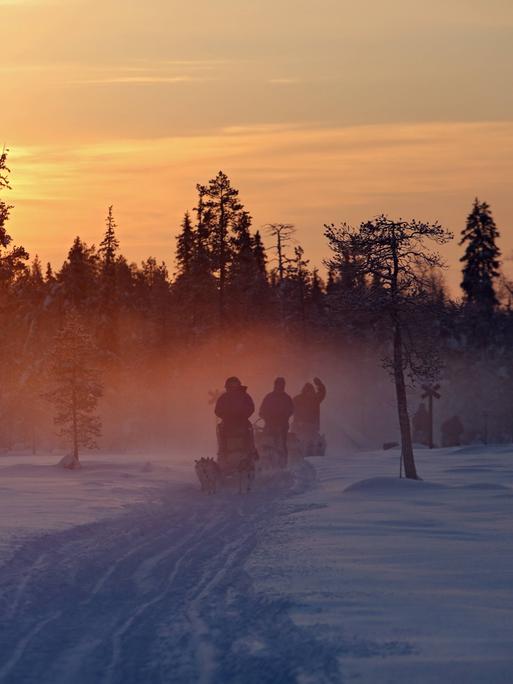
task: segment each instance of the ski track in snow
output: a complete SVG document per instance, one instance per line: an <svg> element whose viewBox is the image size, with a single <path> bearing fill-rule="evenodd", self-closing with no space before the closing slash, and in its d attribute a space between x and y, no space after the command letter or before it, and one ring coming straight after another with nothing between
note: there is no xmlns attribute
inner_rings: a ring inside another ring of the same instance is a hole
<svg viewBox="0 0 513 684"><path fill-rule="evenodd" d="M243 567L259 538L277 513L281 502L299 486L305 488L312 476L307 465L294 477L286 474L277 477L267 486L263 483L247 497L228 491L208 498L192 491L190 487L164 492L160 501L136 507L112 519L30 539L0 570L0 684L97 684L166 683L197 682L204 684L267 684L309 681L332 683L341 681L334 649L317 641L311 630L294 625L287 612L288 602L257 593Z"/></svg>

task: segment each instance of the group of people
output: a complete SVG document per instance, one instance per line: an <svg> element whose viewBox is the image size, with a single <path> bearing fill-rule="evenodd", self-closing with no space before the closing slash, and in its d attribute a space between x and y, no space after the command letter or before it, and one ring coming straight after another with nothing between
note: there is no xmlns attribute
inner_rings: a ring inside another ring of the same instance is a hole
<svg viewBox="0 0 513 684"><path fill-rule="evenodd" d="M318 377L311 382L306 383L300 393L293 398L286 392L286 380L279 376L274 382L273 390L265 396L258 413L264 424L264 432L274 443L277 449L282 453L285 463L287 459L287 438L290 422L293 418L292 430L300 440L308 441L318 434L320 429L320 406L326 395L326 387ZM255 403L238 377L229 377L225 384L225 392L218 398L215 408L215 414L221 421L219 433L223 436L245 432L252 435L251 426L249 420L255 411ZM223 444L220 444L220 454L223 450Z"/></svg>

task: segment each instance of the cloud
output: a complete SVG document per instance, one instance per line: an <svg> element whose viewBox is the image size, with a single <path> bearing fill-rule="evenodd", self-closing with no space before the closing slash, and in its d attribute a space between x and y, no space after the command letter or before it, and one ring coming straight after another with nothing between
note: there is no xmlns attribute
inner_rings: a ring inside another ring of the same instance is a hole
<svg viewBox="0 0 513 684"><path fill-rule="evenodd" d="M154 75L142 75L124 76L114 76L101 78L81 79L70 81L71 85L102 85L123 84L128 85L175 84L197 82L205 81L205 79L195 77L187 75L176 76Z"/></svg>
<svg viewBox="0 0 513 684"><path fill-rule="evenodd" d="M282 78L273 78L269 80L270 85L271 84L280 85L292 85L301 83L301 79L297 78L288 77L288 78L284 77Z"/></svg>

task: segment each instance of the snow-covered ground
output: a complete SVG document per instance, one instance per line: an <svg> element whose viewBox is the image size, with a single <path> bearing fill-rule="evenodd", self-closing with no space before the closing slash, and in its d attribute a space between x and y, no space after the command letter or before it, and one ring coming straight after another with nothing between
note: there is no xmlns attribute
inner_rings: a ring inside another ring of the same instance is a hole
<svg viewBox="0 0 513 684"><path fill-rule="evenodd" d="M296 624L312 629L321 640L331 643L339 654L340 670L345 680L362 682L469 683L513 683L513 448L468 447L448 450L418 450L417 463L424 482L414 482L390 477L398 471L398 453L394 451L339 457L316 462L318 481L314 488L288 501L288 510L274 525L265 544L254 554L249 567L260 591L290 599L290 612Z"/></svg>
<svg viewBox="0 0 513 684"><path fill-rule="evenodd" d="M202 682L216 684L357 682L493 682L513 682L513 448L470 448L418 452L418 466L424 482L398 481L398 455L396 451L356 454L336 453L264 482L247 498L229 490L213 497L201 496L193 479L191 461L162 456L86 456L82 472L68 472L52 467L55 457L0 457L0 682L11 684Z"/></svg>
<svg viewBox="0 0 513 684"><path fill-rule="evenodd" d="M73 472L54 465L60 461L61 455L42 455L20 454L0 456L0 564L18 544L35 532L58 530L112 516L131 504L151 500L153 492L160 491L163 485L170 487L193 481L190 459L174 458L160 454L140 454L108 455L92 452L83 456L85 466L80 472Z"/></svg>

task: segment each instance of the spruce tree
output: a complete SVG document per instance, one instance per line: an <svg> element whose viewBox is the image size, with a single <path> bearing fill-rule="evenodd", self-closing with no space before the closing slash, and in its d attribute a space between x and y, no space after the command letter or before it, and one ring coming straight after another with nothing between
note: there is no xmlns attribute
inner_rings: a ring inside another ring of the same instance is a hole
<svg viewBox="0 0 513 684"><path fill-rule="evenodd" d="M491 311L498 303L494 287L494 281L499 277L500 251L496 243L499 233L491 212L490 206L485 202L481 202L476 198L471 212L467 218L466 226L461 235L460 246L465 245L465 252L460 260L463 264L463 279L461 284L467 303L476 305L484 310Z"/></svg>
<svg viewBox="0 0 513 684"><path fill-rule="evenodd" d="M182 275L189 272L191 267L192 261L194 257L195 247L195 237L194 230L189 212L187 211L184 215L181 226L181 230L177 237L175 259L177 267L177 275Z"/></svg>
<svg viewBox="0 0 513 684"><path fill-rule="evenodd" d="M24 267L24 262L28 259L28 255L23 247L11 246L12 238L7 232L6 224L9 218L10 211L13 207L0 198L0 286L11 283L13 279ZM9 175L10 171L6 164L7 162L7 150L4 149L0 156L0 191L12 189L9 183Z"/></svg>
<svg viewBox="0 0 513 684"><path fill-rule="evenodd" d="M231 183L227 175L220 171L215 178L211 179L206 186L198 185L197 189L205 210L203 219L210 229L212 267L218 278L218 313L220 326L223 327L226 320L226 290L228 271L232 256L232 251L230 230L237 222L243 207L239 200L239 191L231 186Z"/></svg>
<svg viewBox="0 0 513 684"><path fill-rule="evenodd" d="M96 412L98 402L103 393L103 389L97 367L97 352L93 340L76 312L72 311L67 316L63 326L56 337L51 355L50 374L54 387L45 397L54 405L55 411L54 422L58 429L59 436L63 437L70 448L71 459L65 465L72 468L79 466L79 456L81 448L93 449L97 447L96 439L101 435L101 422Z"/></svg>
<svg viewBox="0 0 513 684"><path fill-rule="evenodd" d="M257 230L253 237L253 250L254 256L258 271L265 277L267 276L267 257L265 247L261 236L260 231Z"/></svg>
<svg viewBox="0 0 513 684"><path fill-rule="evenodd" d="M200 190L197 206L194 210L196 214L196 226L189 226L190 216L182 225L182 235L186 238L182 242L178 236L176 261L178 269L176 279L172 286L172 301L174 305L176 323L175 327L181 331L181 337L194 338L203 336L214 323L218 294L216 280L214 276L211 253L211 211L205 208L203 200L203 194Z"/></svg>
<svg viewBox="0 0 513 684"><path fill-rule="evenodd" d="M251 233L251 217L247 211L242 211L237 221L233 226L232 251L232 259L228 276L228 304L231 316L230 323L246 323L250 320L256 321L262 316L265 305L267 283L265 269L265 253L259 250L263 249L259 234L257 240Z"/></svg>
<svg viewBox="0 0 513 684"><path fill-rule="evenodd" d="M98 254L101 260L102 268L104 275L113 275L115 268L116 255L119 248L119 242L114 231L117 227L113 213L113 204L108 209L108 213L105 221L106 225L106 228L103 240L101 242L98 250Z"/></svg>
<svg viewBox="0 0 513 684"><path fill-rule="evenodd" d="M81 310L92 309L99 299L98 284L98 257L94 246L89 247L77 235L69 251L67 259L58 275L58 280L62 287L62 293L66 303Z"/></svg>
<svg viewBox="0 0 513 684"><path fill-rule="evenodd" d="M98 253L100 264L100 286L99 323L98 336L103 348L110 353L117 355L119 351L118 320L119 298L117 283L117 274L118 270L117 253L119 249L119 241L115 233L117 226L113 213L113 205L108 207L108 212L105 222L106 227L103 239L100 243Z"/></svg>
<svg viewBox="0 0 513 684"><path fill-rule="evenodd" d="M45 282L48 284L55 282L55 277L54 275L52 266L50 262L47 262L47 264L45 274Z"/></svg>

